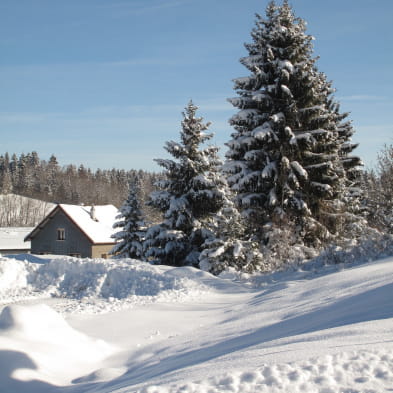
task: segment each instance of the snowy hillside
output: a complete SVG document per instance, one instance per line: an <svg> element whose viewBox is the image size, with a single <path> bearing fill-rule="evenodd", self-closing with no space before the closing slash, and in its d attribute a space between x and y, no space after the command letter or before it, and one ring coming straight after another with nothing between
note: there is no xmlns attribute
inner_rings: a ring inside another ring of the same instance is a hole
<svg viewBox="0 0 393 393"><path fill-rule="evenodd" d="M52 210L55 204L14 194L9 194L5 195L0 195L0 227L8 227L13 226L18 227L35 226Z"/></svg>
<svg viewBox="0 0 393 393"><path fill-rule="evenodd" d="M24 255L13 258L0 258L0 392L74 392L78 393L93 392L188 393L217 392L318 392L322 393L389 392L393 386L393 258L352 266L327 266L317 273L313 268L258 277L254 279L234 280L215 277L194 269L154 266L131 260L80 260L62 257L51 259Z"/></svg>

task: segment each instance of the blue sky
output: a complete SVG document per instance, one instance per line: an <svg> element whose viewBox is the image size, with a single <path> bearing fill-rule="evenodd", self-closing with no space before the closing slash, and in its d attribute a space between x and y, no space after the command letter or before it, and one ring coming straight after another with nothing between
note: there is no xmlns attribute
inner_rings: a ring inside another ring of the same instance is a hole
<svg viewBox="0 0 393 393"><path fill-rule="evenodd" d="M230 139L231 129L227 121L235 111L225 99L236 95L232 88L232 79L250 74L239 62L239 58L247 54L242 43L249 42L255 12L263 14L268 0L0 0L0 154L37 151L42 159L48 159L53 152L61 164L83 164L92 168L113 168L159 170L153 159L165 157L164 142L170 140L178 140L183 109L191 98L199 107L199 114L212 123L211 131L215 133L214 143L226 150L224 143ZM393 14L393 0L291 0L296 15L308 21L308 33L314 36L315 55L321 56L317 66L333 81L342 110L351 112L350 116L357 131L354 140L361 144L357 150L368 168L375 164L377 153L385 143L393 143L393 72L393 31L391 25Z"/></svg>

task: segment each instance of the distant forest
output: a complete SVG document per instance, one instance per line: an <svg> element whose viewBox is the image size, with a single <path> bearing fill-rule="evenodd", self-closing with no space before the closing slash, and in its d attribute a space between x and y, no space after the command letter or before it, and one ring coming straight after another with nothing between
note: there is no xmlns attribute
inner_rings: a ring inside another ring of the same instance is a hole
<svg viewBox="0 0 393 393"><path fill-rule="evenodd" d="M53 154L48 161L40 158L37 152L33 152L19 155L6 153L0 156L0 194L15 194L54 203L81 204L91 205L112 204L119 208L126 199L129 192L129 187L138 179L141 185L141 193L140 198L143 205L146 199L154 188L154 183L160 178L160 174L137 170L124 170L118 169L104 170L98 169L94 171L82 165L77 166L73 164L61 166ZM154 220L155 212L147 206L144 210L147 217Z"/></svg>

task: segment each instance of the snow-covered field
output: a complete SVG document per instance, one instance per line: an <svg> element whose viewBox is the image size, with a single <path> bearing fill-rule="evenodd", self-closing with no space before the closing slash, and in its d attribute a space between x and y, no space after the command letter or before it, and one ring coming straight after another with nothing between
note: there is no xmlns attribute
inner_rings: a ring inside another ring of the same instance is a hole
<svg viewBox="0 0 393 393"><path fill-rule="evenodd" d="M311 266L296 270L251 278L230 276L218 278L191 268L174 268L150 265L133 260L85 260L21 255L0 259L0 392L14 393L35 392L111 392L170 393L261 392L376 393L393 391L393 258L357 265L333 265L315 269Z"/></svg>

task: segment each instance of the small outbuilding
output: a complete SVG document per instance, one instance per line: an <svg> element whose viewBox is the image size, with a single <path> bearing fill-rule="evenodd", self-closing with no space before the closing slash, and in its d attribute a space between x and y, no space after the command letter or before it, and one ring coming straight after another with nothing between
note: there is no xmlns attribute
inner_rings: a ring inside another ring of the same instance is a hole
<svg viewBox="0 0 393 393"><path fill-rule="evenodd" d="M24 239L33 229L32 227L0 227L0 255L28 253L30 252L30 242L25 242Z"/></svg>
<svg viewBox="0 0 393 393"><path fill-rule="evenodd" d="M31 241L31 254L45 254L66 255L78 257L106 258L115 243L114 239L111 237L114 232L113 226L119 213L117 208L113 205L93 206L59 204L25 237L25 241Z"/></svg>

